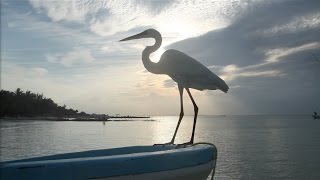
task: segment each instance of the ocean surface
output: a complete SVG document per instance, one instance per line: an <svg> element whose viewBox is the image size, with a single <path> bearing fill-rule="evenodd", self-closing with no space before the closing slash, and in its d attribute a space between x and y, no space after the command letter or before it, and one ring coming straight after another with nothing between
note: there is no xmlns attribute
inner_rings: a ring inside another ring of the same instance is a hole
<svg viewBox="0 0 320 180"><path fill-rule="evenodd" d="M266 179L320 180L320 120L315 120L310 116L199 116L195 136L195 142L207 142L214 143L218 150L218 158L215 179L255 179L259 180ZM44 121L0 120L1 141L0 158L3 161L69 152L139 145L151 145L157 143L164 143L170 141L179 117L171 116L156 116L149 118L155 121L118 121L104 122ZM176 139L176 143L182 143L190 140L193 118L185 115Z"/></svg>

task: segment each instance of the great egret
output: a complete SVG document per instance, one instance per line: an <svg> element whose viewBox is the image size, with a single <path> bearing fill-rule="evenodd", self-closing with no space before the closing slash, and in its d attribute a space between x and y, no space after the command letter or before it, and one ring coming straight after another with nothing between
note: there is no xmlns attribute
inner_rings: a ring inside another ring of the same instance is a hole
<svg viewBox="0 0 320 180"><path fill-rule="evenodd" d="M155 52L161 45L162 41L161 34L157 30L153 29L149 29L138 34L125 38L119 41L126 41L135 39L148 38L154 38L156 43L152 46L148 46L143 50L142 55L142 61L146 69L150 72L156 74L166 74L172 78L178 85L180 96L180 101L181 107L179 119L172 139L168 144L173 144L179 127L182 119L184 115L183 104L183 91L185 88L193 104L194 108L194 120L192 134L190 142L183 144L193 144L194 140L194 136L198 111L198 107L195 102L188 88L196 89L201 91L206 89L210 90L214 90L218 89L226 93L229 88L227 84L220 78L203 65L191 57L179 51L171 49L164 52L161 57L159 62L157 63L152 62L149 57L151 53Z"/></svg>

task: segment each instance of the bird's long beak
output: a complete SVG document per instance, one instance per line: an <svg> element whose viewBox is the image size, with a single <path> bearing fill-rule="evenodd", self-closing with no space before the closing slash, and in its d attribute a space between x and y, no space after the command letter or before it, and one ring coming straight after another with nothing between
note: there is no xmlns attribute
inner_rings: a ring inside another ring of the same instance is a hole
<svg viewBox="0 0 320 180"><path fill-rule="evenodd" d="M126 41L136 39L144 38L144 33L143 32L126 38L119 40L122 41Z"/></svg>

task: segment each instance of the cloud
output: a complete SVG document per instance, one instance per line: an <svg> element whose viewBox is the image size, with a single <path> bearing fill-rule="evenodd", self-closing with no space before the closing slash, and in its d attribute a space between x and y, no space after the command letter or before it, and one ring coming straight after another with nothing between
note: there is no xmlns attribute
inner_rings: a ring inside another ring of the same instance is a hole
<svg viewBox="0 0 320 180"><path fill-rule="evenodd" d="M175 83L172 79L168 79L163 81L163 86L167 88L177 87L176 81Z"/></svg>
<svg viewBox="0 0 320 180"><path fill-rule="evenodd" d="M139 30L151 27L155 27L161 31L166 37L174 37L178 40L197 35L207 32L213 29L218 29L224 27L230 23L232 19L244 12L247 7L251 5L249 0L239 1L196 1L172 1L166 0L162 1L154 0L136 0L132 1L126 0L113 0L109 1L105 0L97 1L78 0L62 1L51 1L29 0L32 7L40 14L46 14L53 22L74 22L87 25L92 32L101 36L110 36L120 32L125 32L131 30Z"/></svg>
<svg viewBox="0 0 320 180"><path fill-rule="evenodd" d="M320 49L320 42L309 42L311 43L301 45L296 47L284 48L272 49L267 52L266 53L266 60L264 60L268 63L274 63L279 61L284 58L285 58L290 55L299 53L304 52L309 50L313 50ZM320 23L319 26L320 28Z"/></svg>
<svg viewBox="0 0 320 180"><path fill-rule="evenodd" d="M218 75L225 79L231 90L226 94L210 91L203 92L191 91L201 108L201 114L274 113L308 113L319 101L319 64L311 54L319 54L320 29L319 14L320 1L312 0L307 3L299 0L283 1L250 0L182 1L103 0L99 1L83 0L58 1L54 0L47 1L31 0L22 5L14 1L5 1L2 13L2 27L4 45L1 54L4 64L10 62L15 63L16 67L8 68L2 67L3 86L13 88L19 87L42 92L58 101L89 112L133 113L142 112L161 114L179 112L179 98L176 84L166 76L158 76L142 72L141 52L145 45L152 44L153 40L141 40L137 42L118 43L118 40L151 27L158 29L163 35L163 49L172 48L180 50L200 61ZM153 57L157 60L161 53L157 52ZM149 105L155 102L159 103L154 107ZM191 104L189 112L194 112ZM64 66L77 68L60 68Z"/></svg>
<svg viewBox="0 0 320 180"><path fill-rule="evenodd" d="M49 71L44 68L38 67L34 67L36 68L31 68L31 70L29 74L30 75L34 77L37 77L46 75L48 72Z"/></svg>
<svg viewBox="0 0 320 180"><path fill-rule="evenodd" d="M293 18L290 22L272 27L262 30L258 33L261 33L258 35L262 35L266 37L275 35L276 34L280 34L295 33L308 29L317 29L320 25L320 13L310 13L312 14L307 14L303 17L297 17Z"/></svg>
<svg viewBox="0 0 320 180"><path fill-rule="evenodd" d="M268 77L280 77L285 75L278 70L259 70L255 68L251 69L247 67L241 68L240 68L233 64L230 65L228 65L221 69L222 74L220 76L222 79L228 82L230 82L235 80L238 78L246 78L251 77L249 78Z"/></svg>
<svg viewBox="0 0 320 180"><path fill-rule="evenodd" d="M73 21L81 23L85 22L87 16L91 14L99 12L101 9L105 9L106 7L106 2L102 1L95 1L97 2L91 1L72 0L66 1L53 0L51 1L33 0L29 0L30 3L35 9L38 13L42 13L45 12L49 18L50 18L54 21Z"/></svg>
<svg viewBox="0 0 320 180"><path fill-rule="evenodd" d="M102 20L98 20L91 24L90 26L90 30L94 33L101 36L110 36L118 32L125 31L127 31L133 28L135 26L131 23L127 22L123 22L120 18L116 17L106 17L106 19Z"/></svg>
<svg viewBox="0 0 320 180"><path fill-rule="evenodd" d="M46 68L42 67L25 67L16 65L9 63L11 64L6 63L2 63L1 72L2 70L2 75L10 76L14 76L22 79L29 78L37 79L40 78L47 76L49 71Z"/></svg>
<svg viewBox="0 0 320 180"><path fill-rule="evenodd" d="M134 1L141 5L147 7L151 13L157 14L161 12L162 10L166 10L167 9L171 6L177 3L177 0L146 0L136 0Z"/></svg>
<svg viewBox="0 0 320 180"><path fill-rule="evenodd" d="M303 45L296 47L287 48L273 49L270 50L265 53L265 59L262 63L251 65L245 66L240 68L236 66L238 65L232 64L228 65L222 68L220 71L222 73L221 76L224 80L231 81L235 80L236 78L251 77L282 77L286 75L281 68L277 70L272 69L274 64L278 64L280 60L287 60L289 56L293 56L301 52L304 52L310 50L319 49L320 47L320 42L318 43L311 43ZM271 69L273 70L269 70L267 69Z"/></svg>
<svg viewBox="0 0 320 180"><path fill-rule="evenodd" d="M276 113L280 114L293 112L298 113L306 113L311 109L318 106L316 101L320 101L318 94L320 90L319 80L320 74L320 67L310 54L319 52L320 46L320 33L319 13L320 1L311 1L306 4L300 1L264 1L256 4L255 8L248 8L247 11L234 18L230 24L223 28L211 31L201 36L188 39L172 44L168 48L178 49L190 55L212 69L216 73L226 80L227 84L231 87L238 87L236 88L230 88L229 94L241 104L246 105L248 109L252 108L252 112L261 113ZM216 95L213 100L220 99Z"/></svg>
<svg viewBox="0 0 320 180"><path fill-rule="evenodd" d="M73 65L73 64L86 63L90 63L94 61L94 58L91 53L90 50L81 48L76 48L71 51L63 54L50 54L46 55L46 58L48 62L53 63L60 63L61 65L69 67Z"/></svg>
<svg viewBox="0 0 320 180"><path fill-rule="evenodd" d="M315 32L320 30L320 25L311 20L303 21L305 17L311 19L318 16L318 12L314 11L319 3L316 1L305 6L303 6L295 1L290 2L285 1L274 3L263 3L254 10L249 10L241 16L233 21L229 26L222 29L212 31L196 38L189 39L175 43L168 47L179 49L191 55L209 67L216 67L212 69L219 67L225 67L229 65L235 65L245 70L261 68L269 68L273 65L267 63L275 63L292 55L302 54L319 49L319 37ZM303 26L298 27L293 31L284 31L277 33L270 34L266 38L264 34L256 33L261 32L267 27L273 29L280 28L289 21L296 22L298 19L304 22ZM289 13L292 16L284 16L289 14L282 8L293 6L296 13ZM271 14L271 8L276 10ZM274 17L274 14L278 15L280 17Z"/></svg>
<svg viewBox="0 0 320 180"><path fill-rule="evenodd" d="M301 1L273 1L269 3L267 1L263 1L263 3L256 3L256 8L248 8L245 13L240 14L237 18L234 19L230 25L222 29L215 30L196 38L181 41L169 47L170 48L178 48L196 57L205 64L209 65L227 65L225 64L251 65L263 61L265 57L265 52L271 49L296 47L314 42L319 42L319 37L315 35L319 32L320 24L307 20L303 21L305 19L313 19L309 17L317 17L319 13L316 11L320 5L318 1L310 1L310 3L303 5ZM283 31L280 33L275 33L269 34L267 38L262 34L256 32L270 31L267 29L281 29L286 24L297 21L298 19L304 22L303 26L294 27L297 29L290 31ZM299 40L297 41L297 36Z"/></svg>

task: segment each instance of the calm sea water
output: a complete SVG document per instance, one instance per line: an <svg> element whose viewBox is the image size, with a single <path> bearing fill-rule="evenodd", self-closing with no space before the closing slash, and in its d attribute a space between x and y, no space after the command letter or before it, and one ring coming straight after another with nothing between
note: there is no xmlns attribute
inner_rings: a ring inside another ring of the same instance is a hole
<svg viewBox="0 0 320 180"><path fill-rule="evenodd" d="M320 120L314 120L308 116L199 116L195 139L196 143L202 141L214 143L218 149L218 158L215 179L310 179L320 179ZM1 146L0 157L1 161L11 160L46 155L87 150L139 145L148 145L168 142L172 137L178 117L164 116L151 117L154 121L137 121L105 122L73 122L41 121L22 121L0 120L1 138ZM192 127L193 118L187 115L182 122L176 141L178 143L189 141Z"/></svg>

